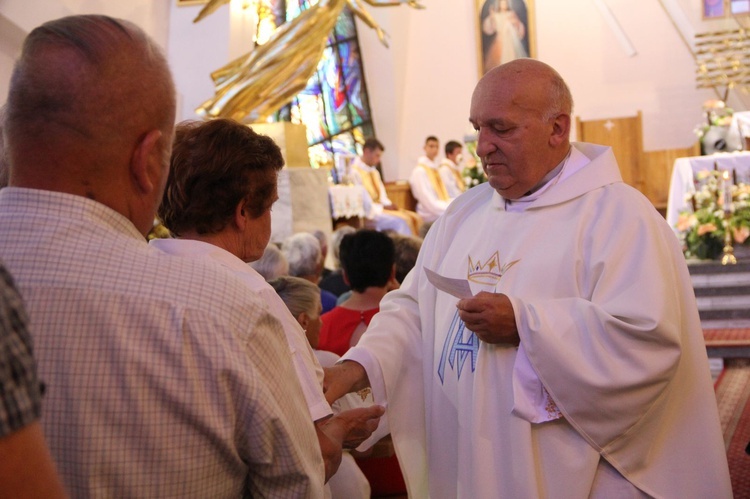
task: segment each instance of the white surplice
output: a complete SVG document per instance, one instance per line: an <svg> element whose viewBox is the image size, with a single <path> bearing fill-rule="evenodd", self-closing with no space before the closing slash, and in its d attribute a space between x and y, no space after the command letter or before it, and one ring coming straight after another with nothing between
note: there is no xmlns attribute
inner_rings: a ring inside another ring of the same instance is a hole
<svg viewBox="0 0 750 499"><path fill-rule="evenodd" d="M409 182L412 193L417 202L416 212L422 217L425 222L433 222L444 212L450 203L450 199L446 200L440 198L433 185L426 169L434 170L437 178L440 179L438 167L435 162L424 156L418 158L418 163L412 172L410 176Z"/></svg>
<svg viewBox="0 0 750 499"><path fill-rule="evenodd" d="M465 182L461 185L456 177L462 175L462 171L461 167L451 160L447 158L444 158L439 165L439 172L450 198L453 199L457 197L466 190ZM461 181L463 182L463 178L461 176Z"/></svg>
<svg viewBox="0 0 750 499"><path fill-rule="evenodd" d="M586 497L604 481L601 457L638 489L655 497L731 497L728 470L699 318L687 267L675 236L647 199L622 182L611 148L577 143L560 174L525 202L509 204L487 184L475 187L454 201L428 234L415 267L398 290L388 294L359 344L344 355L365 365L377 404L388 402L388 422L411 497ZM438 290L425 279L425 267L448 277L470 279L474 293L483 290L507 294L512 302L523 350L483 343L457 317L456 298ZM549 417L520 399L538 400L540 386L550 395Z"/></svg>

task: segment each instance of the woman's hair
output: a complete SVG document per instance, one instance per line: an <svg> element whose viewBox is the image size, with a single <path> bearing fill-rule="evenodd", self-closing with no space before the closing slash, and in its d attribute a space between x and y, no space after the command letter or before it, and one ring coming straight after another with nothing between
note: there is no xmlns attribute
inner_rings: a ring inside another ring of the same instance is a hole
<svg viewBox="0 0 750 499"><path fill-rule="evenodd" d="M286 305L292 315L296 318L302 313L306 313L309 317L316 317L319 312L320 294L319 288L311 282L301 278L289 276L282 276L268 282Z"/></svg>
<svg viewBox="0 0 750 499"><path fill-rule="evenodd" d="M366 288L373 286L382 287L388 283L393 269L395 254L394 243L388 235L374 230L363 229L351 234L347 235L342 239L339 252L342 266L352 289L357 292L364 292Z"/></svg>
<svg viewBox="0 0 750 499"><path fill-rule="evenodd" d="M216 233L224 229L231 220L238 204L242 201L252 217L258 218L274 203L276 195L277 173L283 166L284 162L280 149L270 137L258 134L249 127L228 119L217 119L206 122L188 122L180 124L176 129L169 176L161 205L158 214L166 227L177 236L189 230L201 234Z"/></svg>

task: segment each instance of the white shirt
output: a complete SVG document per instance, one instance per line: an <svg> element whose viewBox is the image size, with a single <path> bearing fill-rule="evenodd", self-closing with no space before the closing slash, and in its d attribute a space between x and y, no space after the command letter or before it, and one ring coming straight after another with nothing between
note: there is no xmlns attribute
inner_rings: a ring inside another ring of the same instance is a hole
<svg viewBox="0 0 750 499"><path fill-rule="evenodd" d="M0 256L14 276L27 305L40 377L46 385L41 421L50 450L69 494L73 497L146 497L229 498L244 495L322 497L324 470L316 435L300 387L287 381L295 376L281 326L239 280L214 263L171 257L151 247L128 219L99 203L83 197L34 189L7 188L0 190Z"/></svg>
<svg viewBox="0 0 750 499"><path fill-rule="evenodd" d="M305 335L304 331L275 291L264 279L261 275L246 263L231 253L217 246L205 242L186 239L155 239L150 242L151 245L168 254L195 259L209 259L218 263L241 279L253 293L257 295L270 314L279 320L283 326L292 360L313 421L332 415L332 411L322 392L324 373Z"/></svg>

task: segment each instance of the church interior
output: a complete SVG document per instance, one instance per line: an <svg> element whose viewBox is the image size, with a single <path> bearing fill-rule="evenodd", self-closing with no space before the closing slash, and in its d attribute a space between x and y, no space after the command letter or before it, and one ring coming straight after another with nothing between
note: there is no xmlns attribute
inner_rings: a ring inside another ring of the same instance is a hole
<svg viewBox="0 0 750 499"><path fill-rule="evenodd" d="M387 195L399 209L415 211L416 201L408 181L431 135L440 141L439 158L449 140L461 143L466 168L481 160L473 155L477 137L469 119L472 92L483 73L509 58L533 57L553 66L569 85L574 100L571 140L612 146L624 181L639 190L671 225L685 249L707 347L735 497L750 497L750 414L750 160L750 0L423 0L409 3L348 0L251 0L211 1L215 9L195 22L208 0L86 0L3 0L0 4L0 107L8 93L13 66L27 33L44 22L68 15L96 13L129 20L143 29L165 51L177 91L177 121L230 117L272 137L280 146L287 165L279 176L279 199L273 213L271 241L278 244L297 232L321 232L331 245L337 228L365 226L367 204L346 180L350 160L362 154L366 138L375 137L384 145L378 167ZM405 493L391 443L385 441L376 449L388 467L388 482L372 495L397 497ZM255 52L269 61L268 74L232 65ZM297 86L280 86L273 77L286 71ZM279 35L299 17L316 8L315 16ZM492 45L506 22L503 48L509 55ZM725 219L700 219L701 213L723 212Z"/></svg>

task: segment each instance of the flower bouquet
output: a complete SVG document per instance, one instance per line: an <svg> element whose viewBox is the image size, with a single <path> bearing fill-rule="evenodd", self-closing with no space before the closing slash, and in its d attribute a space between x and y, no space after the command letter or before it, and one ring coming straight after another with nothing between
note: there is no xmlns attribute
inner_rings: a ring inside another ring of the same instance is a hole
<svg viewBox="0 0 750 499"><path fill-rule="evenodd" d="M743 183L723 187L721 178L722 172L714 170L697 172L696 179L703 184L695 193L690 194L687 200L691 210L684 211L680 214L676 227L683 242L683 250L686 256L701 259L715 259L721 255L724 246L726 231L730 231L732 239L736 245L750 245L750 186ZM725 200L725 191L730 194Z"/></svg>
<svg viewBox="0 0 750 499"><path fill-rule="evenodd" d="M470 166L463 169L462 174L463 179L467 187L467 189L483 183L487 181L487 178L480 164L475 164L474 166Z"/></svg>
<svg viewBox="0 0 750 499"><path fill-rule="evenodd" d="M476 153L476 136L465 136L465 142L469 155L466 161L466 167L463 169L461 174L467 189L488 181L481 165L481 161Z"/></svg>

